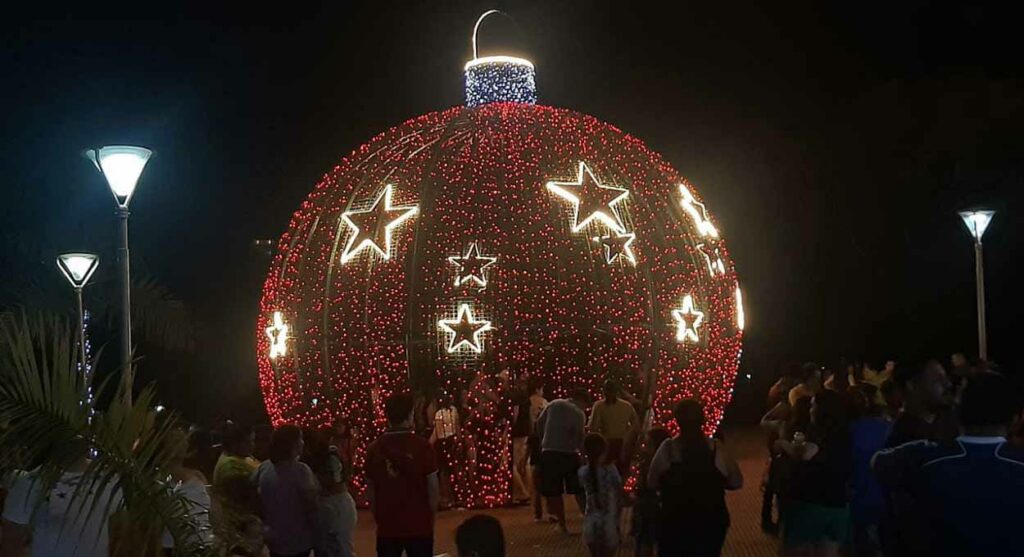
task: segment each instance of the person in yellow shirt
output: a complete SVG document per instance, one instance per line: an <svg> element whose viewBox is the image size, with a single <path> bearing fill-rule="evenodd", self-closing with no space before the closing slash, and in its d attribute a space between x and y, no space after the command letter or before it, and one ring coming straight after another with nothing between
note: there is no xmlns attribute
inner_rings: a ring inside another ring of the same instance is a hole
<svg viewBox="0 0 1024 557"><path fill-rule="evenodd" d="M588 427L591 432L600 433L608 442L607 457L608 461L615 463L621 476L625 477L628 472L632 443L640 429L641 421L633 405L620 397L620 386L612 380L607 380L603 386L604 398L596 402L593 407Z"/></svg>
<svg viewBox="0 0 1024 557"><path fill-rule="evenodd" d="M255 512L255 487L251 480L252 473L259 467L259 461L252 457L255 441L254 430L250 427L233 423L228 423L223 435L222 452L216 463L212 479L215 492L220 498L222 503L236 513Z"/></svg>

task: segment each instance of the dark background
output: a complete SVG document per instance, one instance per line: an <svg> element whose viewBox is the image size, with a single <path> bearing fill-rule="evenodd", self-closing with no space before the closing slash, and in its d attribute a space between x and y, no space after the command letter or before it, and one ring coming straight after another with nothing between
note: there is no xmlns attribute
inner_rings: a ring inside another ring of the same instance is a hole
<svg viewBox="0 0 1024 557"><path fill-rule="evenodd" d="M242 5L48 3L35 14L29 2L6 8L0 54L2 230L6 242L28 239L52 251L28 267L42 281L61 281L51 263L58 250L86 248L100 252L104 262L96 280L112 280L115 260L113 205L103 180L78 153L85 147L116 143L143 144L157 151L132 202L133 269L155 277L192 308L200 339L192 355L149 350L140 365L141 381L158 380L162 400L200 420L261 412L253 350L257 301L267 259L250 245L257 238L277 238L317 179L359 144L408 118L463 102L461 66L470 57L469 36L476 17L487 8L500 7L515 16L522 34L510 43L502 23L481 33L484 55L499 42L526 53L536 63L540 102L592 114L642 138L699 187L730 245L745 291L748 329L734 415L755 412L780 363L792 359L893 358L903 361L976 351L973 258L969 236L954 211L983 203L999 211L985 237L990 356L1011 370L1021 364L1015 345L1022 300L1016 282L1020 259L1024 149L1024 90L1016 14L998 4L911 2L652 3L630 2L390 2Z"/></svg>

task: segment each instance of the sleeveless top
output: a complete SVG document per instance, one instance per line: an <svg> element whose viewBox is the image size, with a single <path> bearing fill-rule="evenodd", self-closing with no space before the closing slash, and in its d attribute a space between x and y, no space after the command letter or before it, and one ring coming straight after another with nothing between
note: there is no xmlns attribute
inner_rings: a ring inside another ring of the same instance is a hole
<svg viewBox="0 0 1024 557"><path fill-rule="evenodd" d="M715 449L708 447L683 447L674 439L670 441L672 459L670 467L659 480L662 525L678 532L707 533L709 529L724 528L729 526L729 516L725 501L725 478L715 464Z"/></svg>

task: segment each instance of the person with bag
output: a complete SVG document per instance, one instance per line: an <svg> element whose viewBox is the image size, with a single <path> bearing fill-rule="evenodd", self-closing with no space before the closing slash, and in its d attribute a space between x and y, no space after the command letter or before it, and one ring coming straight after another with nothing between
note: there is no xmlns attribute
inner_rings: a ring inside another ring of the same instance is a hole
<svg viewBox="0 0 1024 557"><path fill-rule="evenodd" d="M730 455L721 439L710 439L703 433L705 418L703 406L696 400L684 399L672 411L680 432L676 436L663 442L655 454L650 466L647 479L649 487L658 491L661 508L658 532L658 555L664 557L673 556L715 557L720 554L730 522L724 494L725 490L736 490L742 488L743 478L736 460Z"/></svg>

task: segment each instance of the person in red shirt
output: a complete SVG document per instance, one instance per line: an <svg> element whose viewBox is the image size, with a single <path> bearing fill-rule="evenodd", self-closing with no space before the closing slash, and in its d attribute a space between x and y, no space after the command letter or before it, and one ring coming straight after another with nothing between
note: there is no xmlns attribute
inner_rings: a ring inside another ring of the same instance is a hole
<svg viewBox="0 0 1024 557"><path fill-rule="evenodd" d="M413 432L413 398L407 394L395 394L386 400L384 409L390 426L367 450L366 469L369 482L369 500L377 525L377 557L401 557L404 551L408 557L431 557L433 553L433 537L434 521L439 499L438 469L434 451L429 442Z"/></svg>

